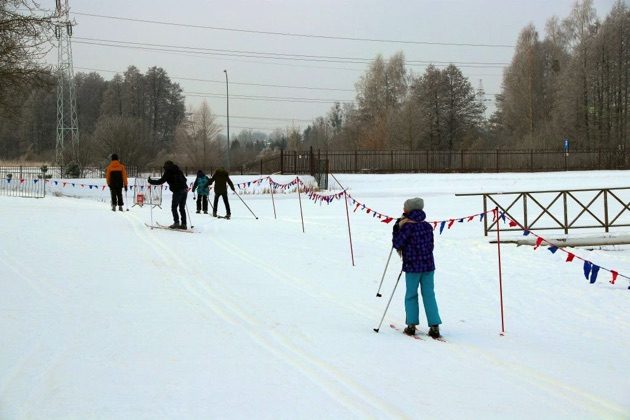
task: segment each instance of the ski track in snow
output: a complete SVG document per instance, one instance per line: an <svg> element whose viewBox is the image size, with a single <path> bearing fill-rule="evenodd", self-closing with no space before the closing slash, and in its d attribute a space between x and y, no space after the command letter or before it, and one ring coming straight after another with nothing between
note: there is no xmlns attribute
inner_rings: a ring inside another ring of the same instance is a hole
<svg viewBox="0 0 630 420"><path fill-rule="evenodd" d="M190 280L202 278L205 274L190 268L181 257L171 255L171 250L159 240L148 241L146 232L140 237L161 255L161 259L174 263L168 266L173 271L176 267L178 274L173 275L190 295L206 306L209 310L237 328L245 327L251 338L280 361L289 363L316 384L333 399L358 415L367 416L373 415L375 409L385 415L406 418L407 416L396 407L371 392L359 383L305 349L298 346L285 334L276 329L271 331L272 341L267 328L273 321L252 316L224 293L218 293L205 282ZM225 245L213 239L215 243L221 245L223 249L228 249ZM241 257L233 248L228 252ZM261 268L268 268L261 264L256 264Z"/></svg>
<svg viewBox="0 0 630 420"><path fill-rule="evenodd" d="M524 381L554 394L578 406L583 406L594 414L600 414L603 409L617 416L624 413L624 409L583 390L565 384L533 368L503 360L478 349L471 345L466 345L460 342L456 344L455 350L461 353L470 353L482 358L491 368L512 375L516 381ZM343 307L369 319L376 319L378 311L365 305L349 304L345 301L314 287L308 287L312 283L265 262L254 254L249 253L226 241L210 235L210 240L217 246L248 264L253 264L258 268L289 286L316 298L324 298L339 307ZM313 365L324 370L351 389L359 387L357 383L346 376L342 381L341 372L291 343L286 335L280 334L276 329L271 332L276 338L275 344L281 344L284 348L297 356L292 365L304 371L303 361L308 361ZM285 361L286 354L278 354L273 342L269 342L263 335L255 332L264 330L269 321L260 322L260 318L252 318L230 298L228 306L233 310L232 314L238 316L248 328L250 334L255 336L259 344ZM198 284L215 299L209 308L215 308L217 303L227 300L225 291L218 295L208 287L207 282L199 281ZM332 384L312 375L318 374L317 369L305 372L312 380L319 381L322 389L329 391ZM364 400L371 403L379 399L365 391ZM191 272L189 278L201 278L204 274ZM188 267L178 257L177 260L181 268ZM338 390L330 394L335 399L339 398ZM396 411L380 409L385 413L391 414ZM226 321L230 322L230 317L226 312L222 312L227 316ZM397 416L404 416L399 411ZM364 415L373 411L360 413ZM357 404L354 408L362 406ZM199 299L204 299L202 294Z"/></svg>

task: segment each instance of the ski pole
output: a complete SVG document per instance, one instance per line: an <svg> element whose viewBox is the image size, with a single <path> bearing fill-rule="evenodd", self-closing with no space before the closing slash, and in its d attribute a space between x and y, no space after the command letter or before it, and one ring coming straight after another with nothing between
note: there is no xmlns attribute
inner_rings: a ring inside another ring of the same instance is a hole
<svg viewBox="0 0 630 420"><path fill-rule="evenodd" d="M372 329L377 333L378 333L385 317L387 311L393 298L394 294L400 279L403 272L401 268L401 272L399 274L390 298L388 302L382 317L378 326L379 327Z"/></svg>
<svg viewBox="0 0 630 420"><path fill-rule="evenodd" d="M390 260L393 253L394 248L392 247L390 251L389 256L387 260L380 284L376 295L377 297L381 297L380 291L383 283L384 279Z"/></svg>
<svg viewBox="0 0 630 420"><path fill-rule="evenodd" d="M151 200L151 191L149 188L150 206L150 212L151 222L151 226L154 226L153 217L153 206Z"/></svg>
<svg viewBox="0 0 630 420"><path fill-rule="evenodd" d="M128 202L127 186L126 188L125 186L125 199L126 207L126 211L129 211Z"/></svg>
<svg viewBox="0 0 630 420"><path fill-rule="evenodd" d="M187 202L185 205L186 212L188 216L188 221L190 225L191 229L195 227L192 224L192 220L190 216L190 211L189 213Z"/></svg>
<svg viewBox="0 0 630 420"><path fill-rule="evenodd" d="M240 196L234 189L233 191L241 201L247 208L252 214L257 220L258 218L251 209L244 201Z"/></svg>

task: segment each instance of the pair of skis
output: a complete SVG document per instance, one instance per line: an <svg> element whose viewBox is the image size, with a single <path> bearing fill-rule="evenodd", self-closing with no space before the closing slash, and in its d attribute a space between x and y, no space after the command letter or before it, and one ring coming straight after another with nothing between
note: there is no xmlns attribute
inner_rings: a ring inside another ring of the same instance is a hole
<svg viewBox="0 0 630 420"><path fill-rule="evenodd" d="M146 223L144 225L153 230L154 229L159 229L173 231L188 233L194 233L195 231L191 229L193 228L187 229L181 229L171 228L167 226L156 223L155 225L151 225Z"/></svg>

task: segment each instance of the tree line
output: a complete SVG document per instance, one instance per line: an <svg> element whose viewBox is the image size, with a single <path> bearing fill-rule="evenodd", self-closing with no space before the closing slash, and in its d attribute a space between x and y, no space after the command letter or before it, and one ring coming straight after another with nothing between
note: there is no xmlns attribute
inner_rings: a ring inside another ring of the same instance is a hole
<svg viewBox="0 0 630 420"><path fill-rule="evenodd" d="M579 0L566 18L551 17L547 22L542 36L531 23L520 31L511 62L504 71L501 91L496 97L496 111L487 117L485 106L486 100L457 66L438 67L430 64L420 75L408 69L403 51L388 58L378 55L355 84L355 100L348 103L335 103L325 115L316 118L305 127L280 127L269 134L245 129L232 137L230 143L230 159L233 167L263 157L279 149L302 150L311 147L324 150L390 150L555 149L562 147L562 139L570 138L572 147L625 149L629 134L628 111L630 68L630 10L622 0L618 0L604 20L598 19L592 0ZM213 112L205 102L195 108L186 109L182 88L171 80L164 69L154 66L143 72L130 65L126 71L108 80L96 73L77 73L74 78L81 136L80 153L76 158L83 165L103 164L110 153L117 152L129 164L141 166L157 165L168 156L187 166L202 168L218 166L225 162L226 140ZM56 73L37 62L51 47L51 16L38 9L32 0L0 0L0 154L0 158L53 161L56 141Z"/></svg>

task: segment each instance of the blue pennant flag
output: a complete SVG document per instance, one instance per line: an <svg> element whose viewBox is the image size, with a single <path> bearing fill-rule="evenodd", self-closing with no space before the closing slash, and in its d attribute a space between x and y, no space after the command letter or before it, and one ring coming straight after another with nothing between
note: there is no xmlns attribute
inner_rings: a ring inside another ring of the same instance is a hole
<svg viewBox="0 0 630 420"><path fill-rule="evenodd" d="M592 267L592 265L589 261L585 261L583 267L584 275L587 280L589 279L589 275L591 271Z"/></svg>
<svg viewBox="0 0 630 420"><path fill-rule="evenodd" d="M35 179L32 181L36 184L38 181L38 179Z"/></svg>
<svg viewBox="0 0 630 420"><path fill-rule="evenodd" d="M592 265L592 268L590 278L590 283L592 284L596 282L597 277L600 267L596 265Z"/></svg>
<svg viewBox="0 0 630 420"><path fill-rule="evenodd" d="M502 217L500 218L504 221L502 222L506 222L506 217L505 213L502 212L500 217Z"/></svg>
<svg viewBox="0 0 630 420"><path fill-rule="evenodd" d="M523 236L528 236L530 233L530 231L526 230L523 231Z"/></svg>
<svg viewBox="0 0 630 420"><path fill-rule="evenodd" d="M480 219L478 220L482 221L485 215L486 214L481 213L483 214L480 214Z"/></svg>
<svg viewBox="0 0 630 420"><path fill-rule="evenodd" d="M552 245L548 247L548 249L551 253L555 254L558 249L558 247L554 245Z"/></svg>
<svg viewBox="0 0 630 420"><path fill-rule="evenodd" d="M442 234L442 232L446 224L446 221L442 221L440 225L440 234Z"/></svg>

